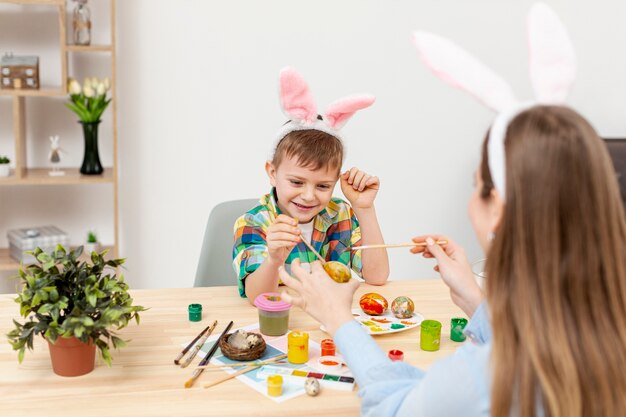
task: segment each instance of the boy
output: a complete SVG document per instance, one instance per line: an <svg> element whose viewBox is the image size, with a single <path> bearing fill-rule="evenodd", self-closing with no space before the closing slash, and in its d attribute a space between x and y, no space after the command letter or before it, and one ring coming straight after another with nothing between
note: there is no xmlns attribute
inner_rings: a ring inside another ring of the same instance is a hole
<svg viewBox="0 0 626 417"><path fill-rule="evenodd" d="M358 245L384 243L373 204L379 188L379 180L354 167L340 175L344 151L339 129L355 112L372 104L374 98L362 96L341 100L330 106L324 117L318 116L307 85L299 74L289 68L281 71L281 105L291 119L281 130L272 160L266 162L266 171L272 186L271 192L262 198L259 205L241 216L235 223L235 242L233 250L233 266L238 276L240 296L248 298L251 303L261 293L278 291L278 268L298 258L303 264L315 261L315 255L300 241L305 238L327 260L339 261L349 266L369 284L380 285L385 283L390 272L386 250L350 251L350 247ZM335 186L340 178L342 191L352 206L340 199L331 197Z"/></svg>

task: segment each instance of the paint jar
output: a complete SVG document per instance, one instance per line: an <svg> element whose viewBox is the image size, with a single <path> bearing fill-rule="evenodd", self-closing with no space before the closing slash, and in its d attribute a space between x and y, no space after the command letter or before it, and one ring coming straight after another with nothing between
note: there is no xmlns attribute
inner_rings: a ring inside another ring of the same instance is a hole
<svg viewBox="0 0 626 417"><path fill-rule="evenodd" d="M288 336L288 361L293 364L302 364L308 362L308 352L309 334L305 332L297 331L291 331Z"/></svg>
<svg viewBox="0 0 626 417"><path fill-rule="evenodd" d="M258 308L259 322L259 328L261 333L268 336L280 336L286 334L288 330L289 312L291 305L282 299L279 293L263 293L256 297L254 304Z"/></svg>
<svg viewBox="0 0 626 417"><path fill-rule="evenodd" d="M336 347L333 340L331 339L325 339L320 342L321 349L321 356L334 356L336 353Z"/></svg>
<svg viewBox="0 0 626 417"><path fill-rule="evenodd" d="M283 379L281 375L272 375L267 377L267 394L270 396L277 397L282 395Z"/></svg>
<svg viewBox="0 0 626 417"><path fill-rule="evenodd" d="M439 350L440 345L441 333L441 329L442 325L441 322L434 320L424 320L421 324L420 344L420 348L425 351L435 351Z"/></svg>
<svg viewBox="0 0 626 417"><path fill-rule="evenodd" d="M188 307L188 317L189 321L197 322L202 320L202 305L200 304L190 304Z"/></svg>
<svg viewBox="0 0 626 417"><path fill-rule="evenodd" d="M404 356L403 351L397 349L393 349L388 352L388 357L393 361L403 361Z"/></svg>
<svg viewBox="0 0 626 417"><path fill-rule="evenodd" d="M468 322L467 318L451 318L451 332L450 337L452 341L458 342L462 342L466 340L465 334L463 333L464 329Z"/></svg>

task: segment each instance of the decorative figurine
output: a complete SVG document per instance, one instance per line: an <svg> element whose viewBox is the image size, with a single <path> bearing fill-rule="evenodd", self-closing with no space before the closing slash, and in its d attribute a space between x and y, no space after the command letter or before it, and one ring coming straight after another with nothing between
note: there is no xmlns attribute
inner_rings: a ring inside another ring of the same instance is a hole
<svg viewBox="0 0 626 417"><path fill-rule="evenodd" d="M51 136L49 137L51 143L50 145L51 149L49 155L49 159L52 165L52 171L49 171L48 174L50 176L64 176L65 172L59 169L58 165L60 162L60 154L64 152L59 145L59 135Z"/></svg>
<svg viewBox="0 0 626 417"><path fill-rule="evenodd" d="M75 45L90 45L91 41L91 19L90 15L91 13L89 8L86 4L88 0L73 0L77 3L73 11L73 40Z"/></svg>

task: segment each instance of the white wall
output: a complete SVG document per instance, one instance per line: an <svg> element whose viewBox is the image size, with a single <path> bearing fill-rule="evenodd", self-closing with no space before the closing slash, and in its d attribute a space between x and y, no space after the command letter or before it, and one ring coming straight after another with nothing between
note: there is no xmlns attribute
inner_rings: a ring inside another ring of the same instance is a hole
<svg viewBox="0 0 626 417"><path fill-rule="evenodd" d="M321 109L337 97L356 92L371 92L379 98L373 107L354 117L346 127L348 153L346 166L355 165L382 178L382 185L376 207L387 242L401 242L421 233L445 233L465 245L470 260L482 257L467 217L465 206L471 192L472 173L478 161L479 146L492 117L487 110L432 76L418 59L409 39L412 31L419 28L444 34L471 50L512 83L521 99L532 97L526 66L525 16L532 1L477 0L469 2L442 0L435 2L403 0L386 1L356 0L300 2L284 0L210 1L133 0L118 2L118 40L121 244L122 255L128 257L127 279L134 287L176 287L192 285L207 216L214 205L224 200L259 196L269 190L263 167L276 131L284 121L277 102L277 75L280 68L291 64L305 76ZM569 102L590 119L603 136L626 136L626 83L621 82L626 71L626 28L623 24L626 4L617 0L593 1L549 1L570 30L579 58L578 80ZM392 279L433 278L432 262L412 256L405 250L390 251ZM6 118L5 101L0 101L0 121ZM1 215L6 213L3 190Z"/></svg>

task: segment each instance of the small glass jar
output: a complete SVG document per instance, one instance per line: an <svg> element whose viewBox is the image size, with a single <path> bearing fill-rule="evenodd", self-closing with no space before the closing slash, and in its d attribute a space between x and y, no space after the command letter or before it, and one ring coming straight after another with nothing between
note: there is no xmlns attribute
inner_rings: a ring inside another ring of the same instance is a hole
<svg viewBox="0 0 626 417"><path fill-rule="evenodd" d="M263 293L256 297L254 304L257 307L259 316L259 328L261 333L268 336L280 336L286 334L288 330L289 312L291 305L282 299L279 293Z"/></svg>
<svg viewBox="0 0 626 417"><path fill-rule="evenodd" d="M73 41L75 45L90 45L91 41L91 13L89 8L87 5L87 0L74 0L76 4L73 11Z"/></svg>

